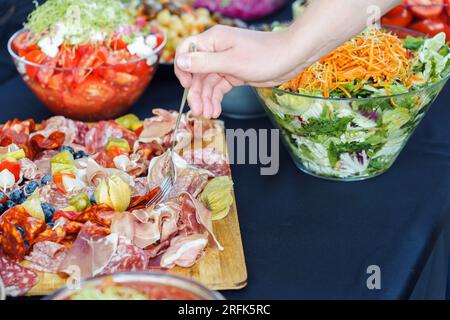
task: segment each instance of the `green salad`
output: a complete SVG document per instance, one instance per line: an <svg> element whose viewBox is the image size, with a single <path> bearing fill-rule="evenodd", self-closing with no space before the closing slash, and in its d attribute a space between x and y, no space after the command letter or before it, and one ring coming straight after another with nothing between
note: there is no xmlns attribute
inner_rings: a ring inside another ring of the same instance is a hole
<svg viewBox="0 0 450 320"><path fill-rule="evenodd" d="M359 180L369 178L385 172L393 163L430 106L438 95L447 81L450 68L450 53L443 33L427 39L410 37L401 39L385 31L377 31L378 43L372 33L366 31L301 74L295 79L277 88L256 89L275 124L281 128L283 139L299 168L313 175L339 180ZM357 57L359 62L355 64L351 61ZM389 36L389 44L382 43ZM396 44L402 47L395 48Z"/></svg>

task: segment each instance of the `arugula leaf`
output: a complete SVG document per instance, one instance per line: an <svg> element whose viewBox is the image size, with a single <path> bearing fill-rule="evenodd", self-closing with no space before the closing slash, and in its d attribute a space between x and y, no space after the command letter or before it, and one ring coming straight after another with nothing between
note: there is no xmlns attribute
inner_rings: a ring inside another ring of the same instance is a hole
<svg viewBox="0 0 450 320"><path fill-rule="evenodd" d="M416 51L420 49L424 43L425 40L424 37L417 37L407 36L405 40L404 47L404 48L412 51Z"/></svg>
<svg viewBox="0 0 450 320"><path fill-rule="evenodd" d="M339 137L347 131L348 124L353 120L354 117L348 116L342 118L336 119L332 119L316 118L310 119L308 124L298 128L295 133L301 135L313 137L324 135L332 137Z"/></svg>

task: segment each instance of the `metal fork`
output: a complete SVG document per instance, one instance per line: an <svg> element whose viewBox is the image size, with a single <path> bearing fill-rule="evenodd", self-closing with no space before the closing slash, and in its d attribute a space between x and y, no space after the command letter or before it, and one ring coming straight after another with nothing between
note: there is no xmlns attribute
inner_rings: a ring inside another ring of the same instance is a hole
<svg viewBox="0 0 450 320"><path fill-rule="evenodd" d="M158 203L168 196L173 186L175 179L175 168L173 158L173 151L176 144L176 135L180 124L183 111L185 105L187 100L189 89L185 88L180 106L177 117L174 130L172 134L172 145L168 152L170 153L169 170L169 174L164 178L159 187L158 193L145 205L148 207ZM195 52L196 48L194 43L191 43L189 47L189 52Z"/></svg>

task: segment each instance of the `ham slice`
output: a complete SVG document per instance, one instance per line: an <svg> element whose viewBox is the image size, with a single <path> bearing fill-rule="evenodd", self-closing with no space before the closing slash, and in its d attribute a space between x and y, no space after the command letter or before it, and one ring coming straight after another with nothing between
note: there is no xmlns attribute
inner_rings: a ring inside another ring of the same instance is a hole
<svg viewBox="0 0 450 320"><path fill-rule="evenodd" d="M176 265L182 267L190 267L195 264L202 255L208 243L207 236L202 234L192 234L194 235L184 236L184 235L173 238L168 249L162 256L160 262L161 268L171 268Z"/></svg>
<svg viewBox="0 0 450 320"><path fill-rule="evenodd" d="M140 248L146 248L157 243L158 241L163 242L169 239L178 232L178 227L177 223L181 210L181 206L174 200L159 204L154 207L150 208L136 210L131 213L116 213L112 221L111 231L116 233L129 239L137 246Z"/></svg>
<svg viewBox="0 0 450 320"><path fill-rule="evenodd" d="M182 157L175 153L169 151L160 156L152 159L149 166L148 179L149 183L158 185L163 181L164 177L168 174L170 157L173 157L175 168L175 180L173 188L169 194L169 198L177 196L183 192L187 192L191 194L195 197L203 190L209 178L215 175L207 170L201 169L187 163Z"/></svg>
<svg viewBox="0 0 450 320"><path fill-rule="evenodd" d="M143 129L139 137L139 141L143 142L160 141L168 134L173 130L175 123L177 114L174 112L170 112L166 110L162 109L154 109L153 112L155 116L151 118L145 119L143 125Z"/></svg>
<svg viewBox="0 0 450 320"><path fill-rule="evenodd" d="M201 227L205 229L209 235L210 240L210 244L214 247L220 250L224 249L215 236L213 229L212 221L211 216L211 212L198 200L188 193L183 193L184 200L181 219L184 223L184 227L188 233L193 232L200 233L203 231Z"/></svg>
<svg viewBox="0 0 450 320"><path fill-rule="evenodd" d="M91 158L84 158L83 161L79 161L78 164L81 168L85 169L85 173L84 178L86 183L90 185L97 185L101 179L105 179L113 175L118 175L122 180L130 185L130 187L134 188L134 179L129 175L125 172L121 170L113 168L105 168L101 166Z"/></svg>
<svg viewBox="0 0 450 320"><path fill-rule="evenodd" d="M43 241L35 244L29 256L27 256L24 258L32 263L27 267L37 271L52 273L56 273L60 265L65 258L67 254L67 249L62 245L54 242L48 241Z"/></svg>

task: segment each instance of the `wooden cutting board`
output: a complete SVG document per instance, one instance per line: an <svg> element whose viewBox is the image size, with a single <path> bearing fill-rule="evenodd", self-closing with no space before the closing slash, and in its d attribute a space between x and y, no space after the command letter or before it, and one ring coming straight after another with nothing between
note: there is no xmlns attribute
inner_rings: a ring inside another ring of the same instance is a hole
<svg viewBox="0 0 450 320"><path fill-rule="evenodd" d="M213 290L235 290L244 288L247 283L247 273L237 212L236 201L234 201L229 213L224 219L217 221L213 221L213 227L215 235L224 248L222 252L207 247L206 253L195 265L189 268L175 267L167 272L193 279L203 284ZM47 295L65 285L66 279L57 274L37 272L40 280L27 294L29 296L38 296ZM227 153L226 147L224 129L222 136L216 137L219 139L225 153ZM224 128L223 122L218 123ZM25 267L27 262L22 263Z"/></svg>

